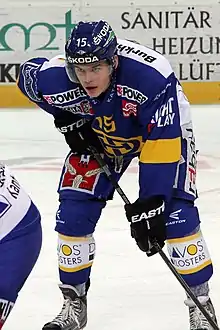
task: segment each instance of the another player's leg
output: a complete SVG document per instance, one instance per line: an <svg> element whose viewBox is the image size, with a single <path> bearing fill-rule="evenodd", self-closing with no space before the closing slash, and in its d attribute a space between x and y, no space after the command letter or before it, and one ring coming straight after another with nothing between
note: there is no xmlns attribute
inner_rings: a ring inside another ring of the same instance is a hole
<svg viewBox="0 0 220 330"><path fill-rule="evenodd" d="M216 323L215 312L209 294L209 287L208 282L213 273L213 268L209 253L202 233L200 229L200 221L197 207L188 201L174 200L171 206L171 212L166 224L167 228L167 245L169 254L172 262L179 273L182 276L198 299ZM211 330L212 328L206 319L192 300L188 296L185 302L189 309L190 330Z"/></svg>
<svg viewBox="0 0 220 330"><path fill-rule="evenodd" d="M42 241L42 231L40 221L40 215L36 207L32 204L28 212L21 222L6 236L0 241L0 272L1 276L0 285L0 328L1 330L15 303L19 293L36 262L40 252Z"/></svg>

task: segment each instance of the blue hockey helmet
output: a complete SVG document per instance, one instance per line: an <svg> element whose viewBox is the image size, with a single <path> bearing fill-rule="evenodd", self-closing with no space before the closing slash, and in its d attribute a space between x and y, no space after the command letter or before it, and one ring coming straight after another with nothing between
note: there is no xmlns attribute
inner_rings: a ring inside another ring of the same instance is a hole
<svg viewBox="0 0 220 330"><path fill-rule="evenodd" d="M74 28L69 38L66 43L65 47L66 59L66 68L69 78L73 81L77 80L75 75L74 64L89 64L103 60L108 60L110 64L114 64L113 60L116 53L117 45L117 39L114 32L111 27L106 21L101 20L96 22L79 22Z"/></svg>

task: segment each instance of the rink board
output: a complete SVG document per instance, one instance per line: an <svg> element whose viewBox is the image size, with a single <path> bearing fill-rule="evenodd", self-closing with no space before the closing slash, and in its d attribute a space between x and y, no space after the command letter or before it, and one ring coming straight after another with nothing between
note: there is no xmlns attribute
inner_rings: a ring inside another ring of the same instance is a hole
<svg viewBox="0 0 220 330"><path fill-rule="evenodd" d="M185 93L189 100L191 104L220 104L220 82L188 82L186 83L182 83ZM15 84L5 84L0 86L0 108L29 108L35 105L22 95L22 94Z"/></svg>

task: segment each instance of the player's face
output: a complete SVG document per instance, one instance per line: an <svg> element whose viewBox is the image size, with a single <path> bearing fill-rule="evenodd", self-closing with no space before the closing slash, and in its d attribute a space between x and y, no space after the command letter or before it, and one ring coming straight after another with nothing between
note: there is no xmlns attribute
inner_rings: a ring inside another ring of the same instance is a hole
<svg viewBox="0 0 220 330"><path fill-rule="evenodd" d="M79 65L79 64L75 65L75 72L78 79L82 86L85 90L88 95L92 97L97 97L107 89L110 83L111 77L111 66L105 61L99 61L99 62L91 64L83 64Z"/></svg>

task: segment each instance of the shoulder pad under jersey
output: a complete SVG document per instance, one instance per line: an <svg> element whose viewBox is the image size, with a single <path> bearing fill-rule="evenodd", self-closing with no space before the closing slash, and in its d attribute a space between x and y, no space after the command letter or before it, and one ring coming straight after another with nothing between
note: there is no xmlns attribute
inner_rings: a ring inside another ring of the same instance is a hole
<svg viewBox="0 0 220 330"><path fill-rule="evenodd" d="M163 55L152 49L146 46L131 41L120 39L118 39L118 43L117 47L118 55L125 58L130 59L140 64L139 66L143 69L143 65L145 65L147 70L147 66L152 72L152 69L156 71L165 78L166 78L171 74L173 73L173 70L169 62Z"/></svg>

